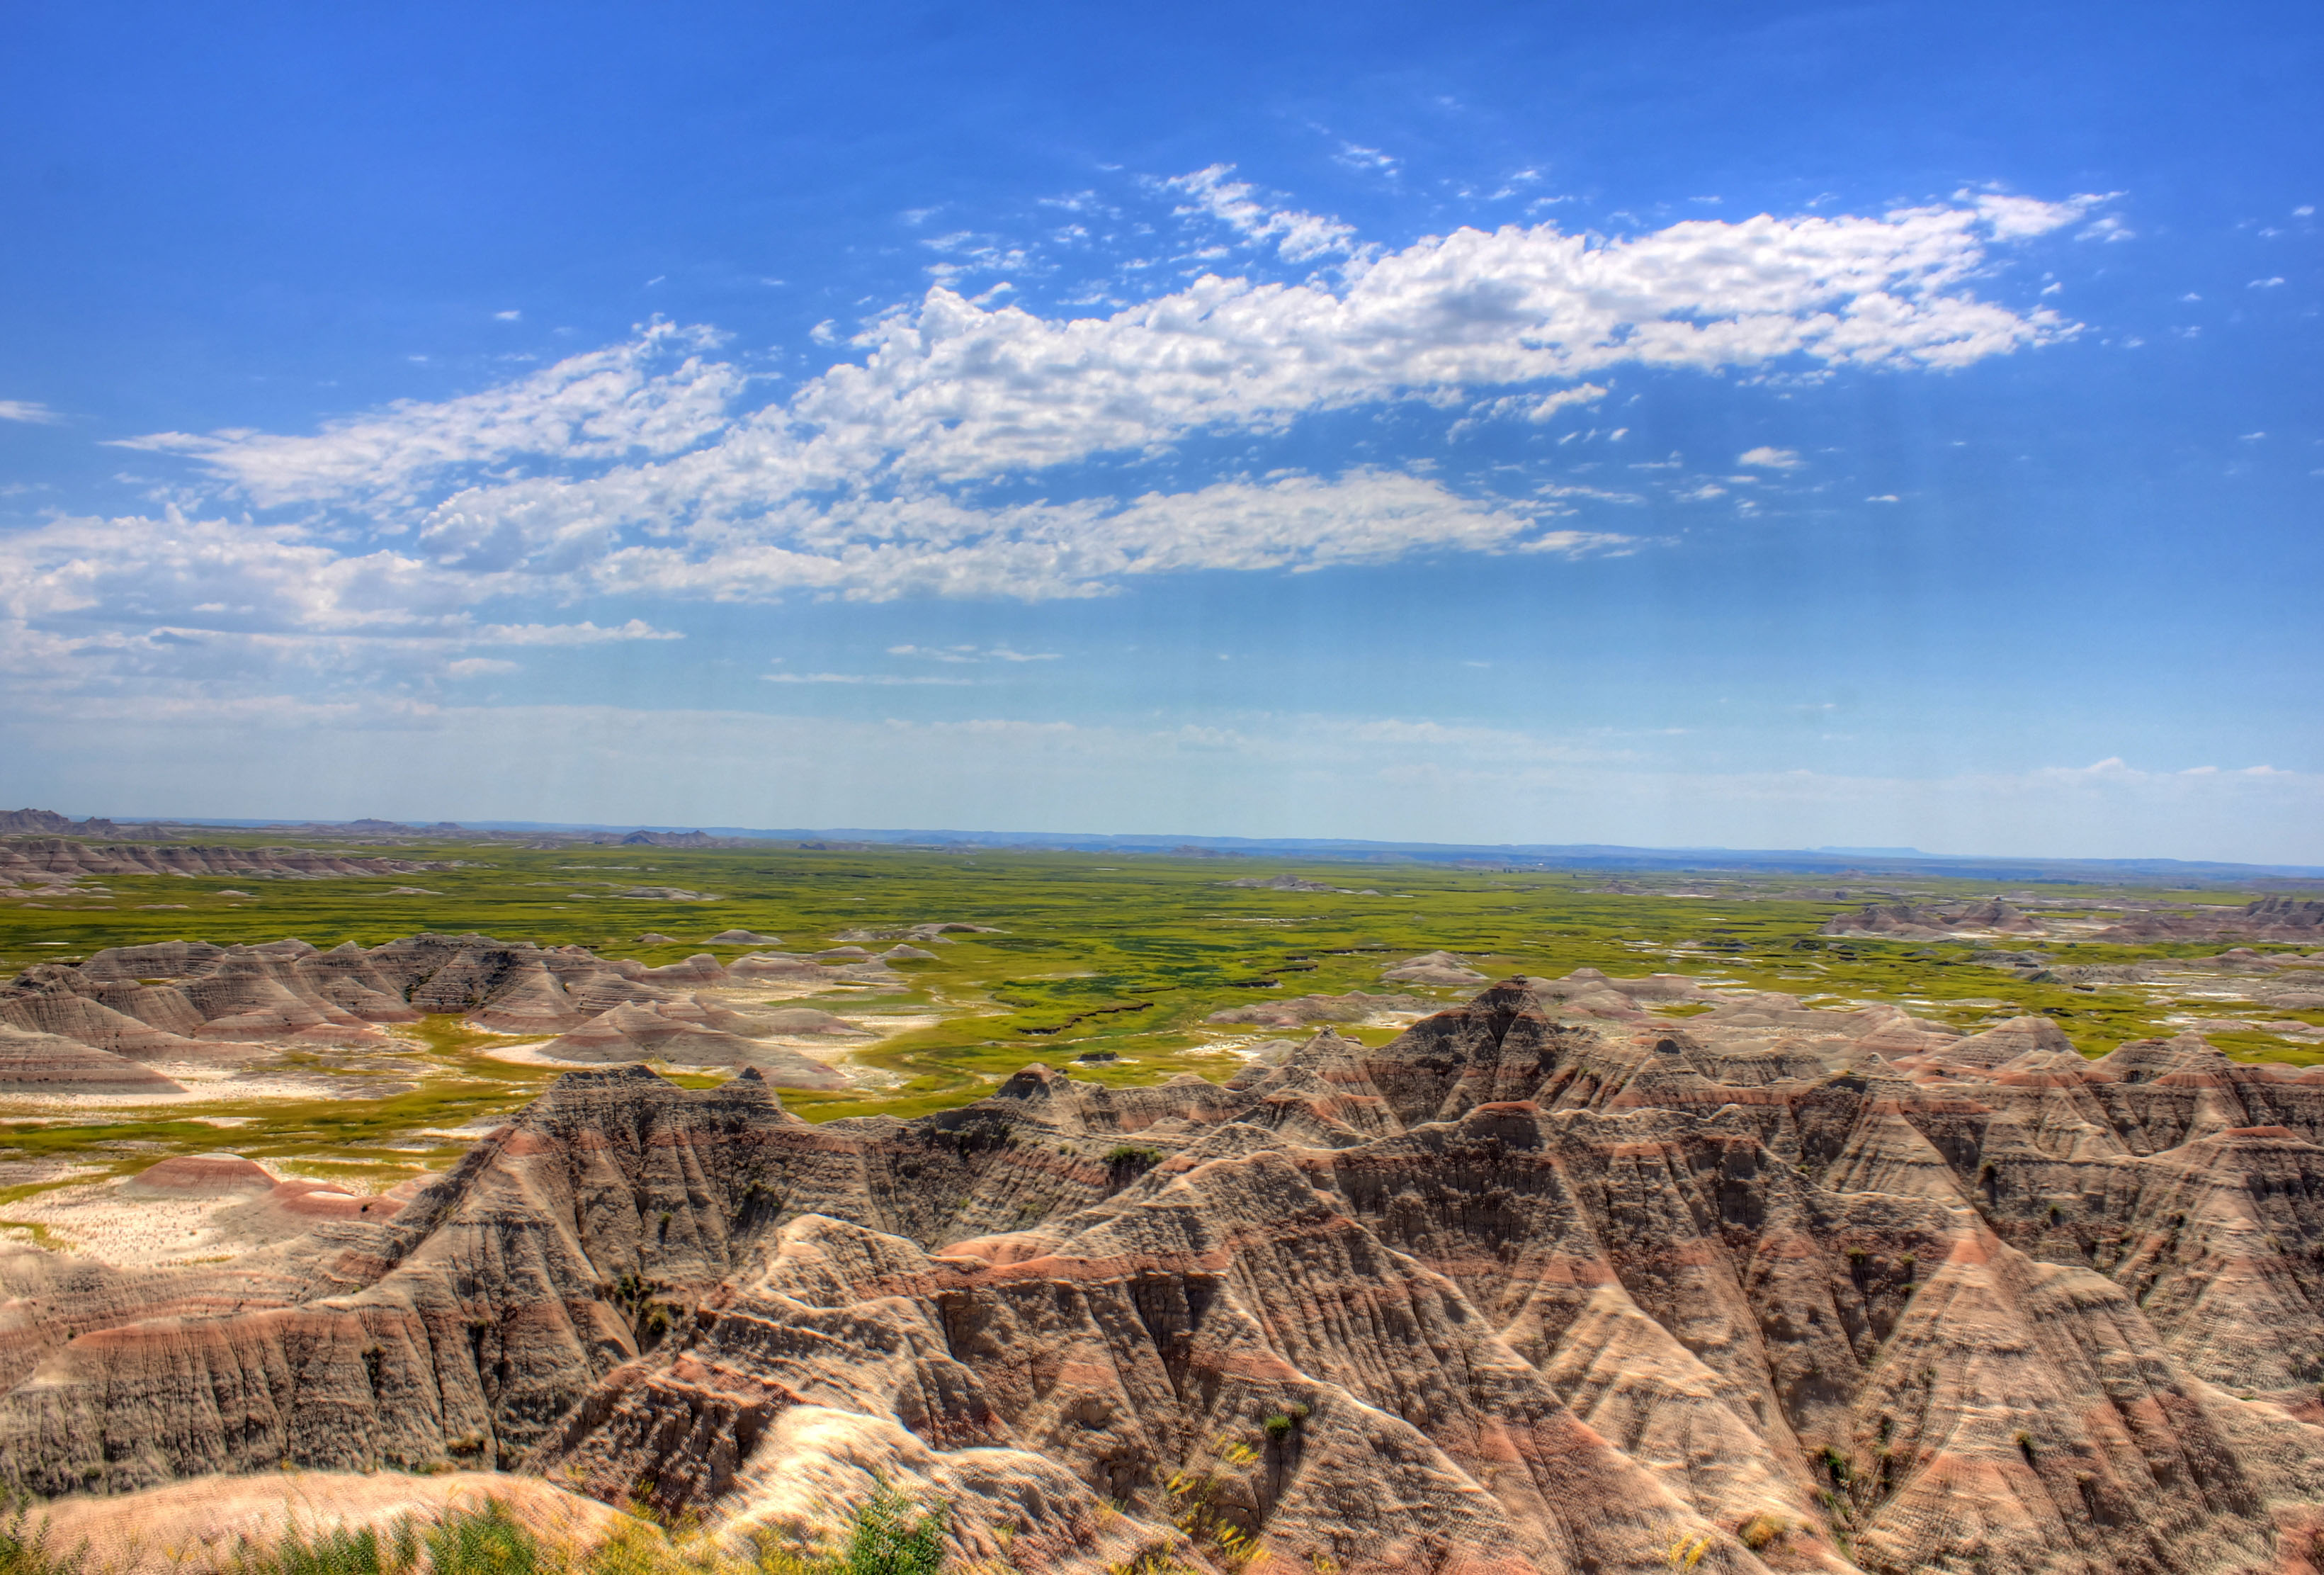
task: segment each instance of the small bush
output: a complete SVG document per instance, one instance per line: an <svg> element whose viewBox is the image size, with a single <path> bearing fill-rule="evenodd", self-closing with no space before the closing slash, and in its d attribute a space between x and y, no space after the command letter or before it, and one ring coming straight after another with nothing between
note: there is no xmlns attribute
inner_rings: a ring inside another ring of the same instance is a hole
<svg viewBox="0 0 2324 1575"><path fill-rule="evenodd" d="M544 1575L548 1562L536 1535L515 1518L503 1500L486 1498L480 1506L449 1507L424 1533L432 1575Z"/></svg>
<svg viewBox="0 0 2324 1575"><path fill-rule="evenodd" d="M1265 1418L1262 1426L1269 1439L1278 1443L1286 1440L1294 1431L1296 1425L1295 1418L1287 1414L1275 1413Z"/></svg>
<svg viewBox="0 0 2324 1575"><path fill-rule="evenodd" d="M1147 1169L1159 1163L1163 1156L1160 1151L1153 1147L1122 1144L1109 1150L1102 1158L1108 1167Z"/></svg>
<svg viewBox="0 0 2324 1575"><path fill-rule="evenodd" d="M245 1546L228 1561L233 1575L409 1575L419 1561L420 1533L409 1517L398 1521L384 1536L374 1527L335 1527L307 1533L293 1524L272 1549Z"/></svg>
<svg viewBox="0 0 2324 1575"><path fill-rule="evenodd" d="M45 1516L37 1525L28 1524L30 1504L20 1502L10 1507L5 1521L0 1521L0 1575L81 1575L90 1561L90 1551L86 1542L67 1553L51 1546L50 1525Z"/></svg>
<svg viewBox="0 0 2324 1575"><path fill-rule="evenodd" d="M1756 1552L1761 1552L1787 1534L1790 1528L1786 1522L1777 1517L1765 1514L1758 1514L1746 1521L1738 1529L1737 1534L1747 1549Z"/></svg>
<svg viewBox="0 0 2324 1575"><path fill-rule="evenodd" d="M884 1484L874 1496L854 1513L834 1569L834 1575L936 1575L945 1562L945 1517L941 1510L925 1510L899 1490Z"/></svg>

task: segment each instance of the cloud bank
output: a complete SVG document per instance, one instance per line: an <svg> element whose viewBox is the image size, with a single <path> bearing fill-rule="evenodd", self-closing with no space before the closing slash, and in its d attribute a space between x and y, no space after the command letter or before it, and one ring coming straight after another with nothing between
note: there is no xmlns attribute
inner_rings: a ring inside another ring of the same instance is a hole
<svg viewBox="0 0 2324 1575"><path fill-rule="evenodd" d="M129 446L189 459L235 498L264 509L308 505L409 543L413 560L491 596L530 585L567 596L637 589L669 595L769 598L797 591L876 599L911 595L1041 598L1096 594L1139 573L1314 568L1430 551L1569 546L1525 533L1545 517L1540 504L1460 495L1435 480L1379 471L1231 478L1176 494L1120 491L1122 469L1201 434L1277 434L1321 413L1407 402L1479 405L1480 417L1538 421L1604 395L1588 378L1626 366L1741 374L1874 366L1941 371L2070 336L2078 327L2043 307L2018 310L1979 299L1969 286L2007 246L2077 221L2095 199L2056 203L1990 196L1869 217L1693 220L1612 242L1540 226L1457 230L1391 251L1359 245L1345 224L1267 205L1222 166L1161 183L1192 208L1294 262L1339 256L1335 271L1292 283L1215 273L1107 316L1051 317L937 288L872 320L852 342L857 356L752 409L745 369L718 359L715 332L656 321L632 339L462 399L401 403L301 436L242 431L150 434ZM1081 495L1065 503L997 502L999 490L1032 484Z"/></svg>

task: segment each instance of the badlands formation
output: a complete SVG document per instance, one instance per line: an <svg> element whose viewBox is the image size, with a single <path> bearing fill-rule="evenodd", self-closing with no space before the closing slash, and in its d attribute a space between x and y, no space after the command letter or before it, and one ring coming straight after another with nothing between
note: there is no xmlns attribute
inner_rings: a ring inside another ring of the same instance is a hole
<svg viewBox="0 0 2324 1575"><path fill-rule="evenodd" d="M105 949L78 965L35 965L0 987L0 1093L133 1092L170 1089L165 1069L230 1066L281 1044L367 1048L391 1045L385 1025L415 1024L429 1014L454 1014L496 1034L552 1037L525 1050L529 1058L580 1064L651 1060L691 1067L753 1067L776 1086L825 1089L847 1087L848 1078L816 1059L763 1039L855 1032L831 1014L800 1007L758 1014L737 1011L716 993L741 985L774 987L902 983L888 963L926 954L906 946L876 955L853 945L815 954L752 953L724 963L708 952L660 967L601 958L587 949L503 942L484 935L421 934L364 950L350 942L326 952L297 940L233 948L185 941Z"/></svg>
<svg viewBox="0 0 2324 1575"><path fill-rule="evenodd" d="M28 1250L0 1256L0 1475L40 1495L120 1492L217 1472L495 1467L701 1517L724 1533L815 1517L885 1478L946 1503L957 1557L1093 1574L1145 1560L1339 1571L2310 1571L2324 1527L2324 1070L2233 1063L2194 1034L2134 1042L2087 1061L2043 1017L1964 1036L1892 1009L1809 1010L1795 997L1584 972L1502 980L1372 1049L1329 1029L1223 1081L1111 1089L1032 1065L977 1103L921 1117L799 1121L757 1069L692 1092L632 1065L573 1071L392 1213L303 1197L231 1155L170 1160L134 1183L161 1197L208 1192L304 1227L232 1267L136 1272ZM445 936L355 952L166 959L198 1012L205 978L264 978L337 1033L438 1000L535 1024L586 1009L634 1040L638 1009L690 1033L727 1030L604 991L673 977ZM108 1024L194 1042L233 1017L136 1016L152 958L121 959L20 988L0 1018L80 1044Z"/></svg>

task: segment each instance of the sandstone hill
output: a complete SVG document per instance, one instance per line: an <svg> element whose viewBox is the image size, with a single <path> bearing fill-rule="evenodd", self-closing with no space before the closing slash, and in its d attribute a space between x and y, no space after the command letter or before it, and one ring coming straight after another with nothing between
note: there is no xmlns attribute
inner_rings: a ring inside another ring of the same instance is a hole
<svg viewBox="0 0 2324 1575"><path fill-rule="evenodd" d="M1865 903L1858 913L1838 915L1823 925L1819 933L1832 935L1860 933L1904 939L1941 939L1964 931L2029 933L2041 931L2043 925L2005 900L1997 897L1978 903L1894 902Z"/></svg>
<svg viewBox="0 0 2324 1575"><path fill-rule="evenodd" d="M1561 979L1509 978L1372 1050L1326 1031L1233 1079L1114 1090L1031 1066L978 1103L918 1118L799 1122L756 1072L693 1093L632 1066L572 1073L387 1220L341 1214L233 1273L128 1274L30 1251L0 1255L0 1475L42 1494L120 1490L213 1472L458 1463L529 1472L734 1528L817 1514L880 1477L950 1497L961 1556L1094 1573L1149 1552L1199 1561L1248 1537L1286 1567L1364 1571L2074 1571L2310 1570L2324 1519L2324 1070L2234 1064L2196 1036L2136 1042L2087 1061L2038 1017L1963 1036L1891 1009L1812 1010L1790 996L1706 992L1678 975L1625 981L1586 970ZM158 1185L254 1185L221 1155Z"/></svg>
<svg viewBox="0 0 2324 1575"><path fill-rule="evenodd" d="M58 834L86 838L167 838L174 834L172 830L146 823L123 827L106 818L92 818L77 821L54 811L30 808L0 812L0 838L29 834Z"/></svg>
<svg viewBox="0 0 2324 1575"><path fill-rule="evenodd" d="M350 857L294 848L246 848L175 844L129 846L93 844L60 837L31 837L0 842L0 877L14 883L28 878L124 875L228 876L237 877L310 878L407 874L458 867L457 862Z"/></svg>
<svg viewBox="0 0 2324 1575"><path fill-rule="evenodd" d="M297 939L235 948L187 940L104 950L76 965L38 964L0 987L0 1026L42 1037L42 1044L0 1039L0 1082L22 1089L78 1079L88 1092L132 1091L135 1078L115 1065L233 1061L257 1043L380 1044L380 1026L450 1013L498 1033L554 1035L542 1055L581 1063L659 1059L688 1065L755 1066L779 1086L820 1089L847 1086L846 1077L798 1052L754 1042L769 1035L831 1033L826 1014L807 1024L752 1019L688 993L736 982L892 983L899 979L885 961L855 950L836 961L754 953L724 965L707 952L660 967L601 958L584 947L543 948L482 936L421 933L365 950L350 942L326 952ZM69 1060L60 1050L66 1042L103 1055ZM167 1091L167 1080L149 1072L155 1091Z"/></svg>
<svg viewBox="0 0 2324 1575"><path fill-rule="evenodd" d="M2324 901L2273 896L2255 900L2239 908L2217 908L2190 913L2145 913L2129 918L2091 937L2099 940L2132 942L2179 940L2248 940L2303 942L2324 942Z"/></svg>
<svg viewBox="0 0 2324 1575"><path fill-rule="evenodd" d="M1225 887L1299 893L1377 896L1381 894L1376 890L1342 888L1286 874L1268 877L1241 877L1219 883Z"/></svg>

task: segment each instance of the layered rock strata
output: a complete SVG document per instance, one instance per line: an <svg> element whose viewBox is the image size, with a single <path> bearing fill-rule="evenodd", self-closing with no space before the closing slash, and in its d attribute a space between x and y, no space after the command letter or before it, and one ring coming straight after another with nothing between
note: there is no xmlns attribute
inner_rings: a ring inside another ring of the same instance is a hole
<svg viewBox="0 0 2324 1575"><path fill-rule="evenodd" d="M384 1224L338 1218L283 1250L232 1310L80 1268L84 1311L0 1402L0 1470L41 1493L130 1487L205 1472L461 1461L520 1468L738 1528L808 1515L884 1476L951 1496L960 1554L1093 1572L1143 1551L1220 1562L1253 1543L1296 1565L1355 1570L1783 1570L2135 1571L2305 1570L2324 1519L2324 1070L2236 1065L2195 1037L2135 1042L2087 1061L2036 1019L1965 1037L1887 1009L1813 1011L1794 998L1582 975L1508 981L1374 1049L1326 1032L1233 1079L1111 1090L1035 1066L978 1103L920 1118L799 1122L757 1075L687 1093L635 1067L572 1074ZM73 1292L8 1261L17 1327L42 1327Z"/></svg>
<svg viewBox="0 0 2324 1575"><path fill-rule="evenodd" d="M95 845L65 838L34 837L0 842L0 876L19 879L34 873L56 876L165 875L316 878L407 874L459 867L457 862L350 857L292 848L246 848L188 845L134 846Z"/></svg>
<svg viewBox="0 0 2324 1575"><path fill-rule="evenodd" d="M758 1065L782 1086L825 1089L846 1086L847 1079L807 1055L752 1042L765 1034L830 1032L831 1018L817 1013L805 1027L750 1018L703 1000L690 990L769 978L813 984L895 982L899 977L880 960L835 962L754 955L724 967L708 952L660 967L600 957L582 947L543 948L481 935L420 934L364 950L350 942L326 952L296 939L236 948L179 941L103 950L77 966L39 964L0 987L0 1026L63 1040L134 1062L203 1061L248 1052L237 1047L280 1042L356 1045L384 1043L380 1025L413 1023L430 1014L452 1014L501 1033L558 1035L548 1054L577 1062L662 1059L690 1065Z"/></svg>

